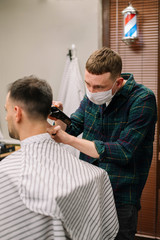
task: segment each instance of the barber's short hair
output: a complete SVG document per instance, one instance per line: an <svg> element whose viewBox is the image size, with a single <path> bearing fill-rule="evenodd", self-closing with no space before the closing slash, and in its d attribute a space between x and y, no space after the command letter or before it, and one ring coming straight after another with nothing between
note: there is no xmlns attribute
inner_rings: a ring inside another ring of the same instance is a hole
<svg viewBox="0 0 160 240"><path fill-rule="evenodd" d="M47 119L48 114L50 113L50 109L52 104L52 100L53 96L51 86L44 80L38 78L32 75L32 76L25 77L21 79L19 79L10 84L8 88L8 92L10 93L9 97L14 101L15 101L22 105L24 109L30 117L34 118Z"/></svg>
<svg viewBox="0 0 160 240"><path fill-rule="evenodd" d="M109 48L105 47L104 47L99 50L98 50L91 54L86 63L86 69L89 73L97 75L100 75L109 72L111 73L111 77L113 80L121 75L122 67L122 60L120 56L115 52Z"/></svg>

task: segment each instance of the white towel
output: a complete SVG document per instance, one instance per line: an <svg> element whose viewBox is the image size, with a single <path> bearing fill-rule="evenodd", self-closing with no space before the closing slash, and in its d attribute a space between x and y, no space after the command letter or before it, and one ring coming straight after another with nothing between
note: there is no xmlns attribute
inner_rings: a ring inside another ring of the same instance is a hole
<svg viewBox="0 0 160 240"><path fill-rule="evenodd" d="M61 82L60 88L58 96L58 101L61 101L63 104L63 110L66 114L70 116L79 106L80 102L83 98L85 93L85 90L84 83L81 76L79 66L77 57L76 57L73 59L71 61L68 55L67 58L63 75Z"/></svg>
<svg viewBox="0 0 160 240"><path fill-rule="evenodd" d="M84 82L82 79L81 73L80 72L79 65L77 57L74 57L71 61L69 56L67 56L65 67L63 75L61 82L60 88L58 96L58 101L62 102L63 104L63 111L69 116L79 107L80 103L83 98L85 93L85 89ZM79 151L69 146L65 146L65 148L71 152L71 153L77 157L79 157Z"/></svg>

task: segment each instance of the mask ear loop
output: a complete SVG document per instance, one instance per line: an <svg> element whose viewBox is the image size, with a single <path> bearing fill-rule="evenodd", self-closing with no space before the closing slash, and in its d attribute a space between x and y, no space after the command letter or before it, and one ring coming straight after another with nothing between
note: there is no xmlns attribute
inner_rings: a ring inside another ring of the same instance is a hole
<svg viewBox="0 0 160 240"><path fill-rule="evenodd" d="M117 83L117 80L115 80L115 82L114 82L112 87L111 89L112 91L115 84L116 83ZM113 98L114 96L117 92L117 88L114 94L112 94Z"/></svg>

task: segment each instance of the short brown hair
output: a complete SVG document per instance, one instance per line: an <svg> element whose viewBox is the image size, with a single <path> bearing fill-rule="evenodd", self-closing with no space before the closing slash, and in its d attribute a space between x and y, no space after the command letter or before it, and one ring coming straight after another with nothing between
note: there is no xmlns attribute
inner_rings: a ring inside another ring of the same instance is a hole
<svg viewBox="0 0 160 240"><path fill-rule="evenodd" d="M86 69L89 73L97 75L105 74L103 73L110 72L111 74L111 78L114 79L120 76L122 69L122 61L120 56L115 52L109 48L105 47L104 47L99 50L95 51L88 59L86 63Z"/></svg>
<svg viewBox="0 0 160 240"><path fill-rule="evenodd" d="M53 99L51 86L44 80L38 78L32 75L31 76L25 77L21 79L19 79L10 84L8 88L8 92L10 93L9 97L15 101L19 102L24 105L23 106L28 115L33 118L47 119L48 114L49 116L51 106L52 104L52 97Z"/></svg>

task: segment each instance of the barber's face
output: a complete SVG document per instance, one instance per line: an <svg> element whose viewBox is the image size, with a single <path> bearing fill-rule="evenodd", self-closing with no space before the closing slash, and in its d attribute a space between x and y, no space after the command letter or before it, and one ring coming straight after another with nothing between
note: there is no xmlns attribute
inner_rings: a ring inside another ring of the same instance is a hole
<svg viewBox="0 0 160 240"><path fill-rule="evenodd" d="M109 72L99 75L92 74L90 73L86 70L85 73L85 80L86 86L91 93L101 92L110 90L111 88L112 90L112 94L113 94L117 91L119 87L116 86L119 86L119 79L123 79L121 78L117 79L116 78L114 82L111 78L111 73ZM116 80L116 84L115 82Z"/></svg>
<svg viewBox="0 0 160 240"><path fill-rule="evenodd" d="M6 118L5 118L8 124L8 129L9 135L10 137L15 139L19 139L17 129L16 131L15 122L15 117L14 104L12 100L10 99L9 94L8 92L6 99L5 107L6 113Z"/></svg>

